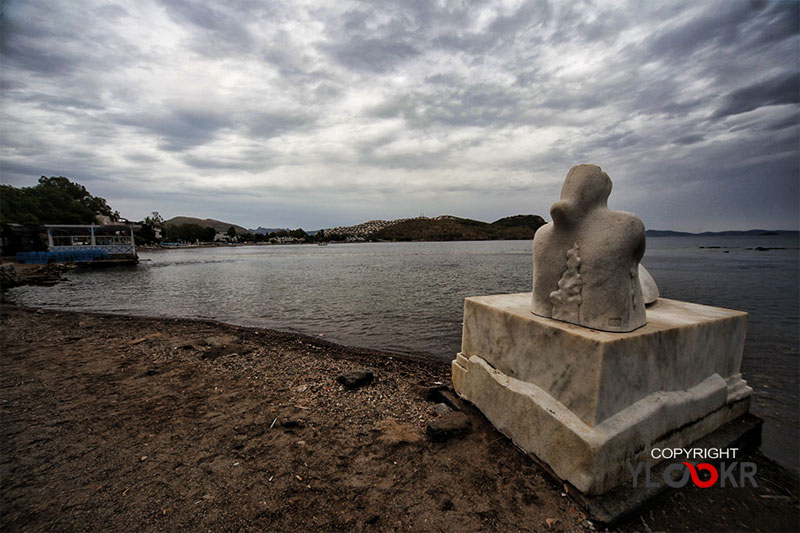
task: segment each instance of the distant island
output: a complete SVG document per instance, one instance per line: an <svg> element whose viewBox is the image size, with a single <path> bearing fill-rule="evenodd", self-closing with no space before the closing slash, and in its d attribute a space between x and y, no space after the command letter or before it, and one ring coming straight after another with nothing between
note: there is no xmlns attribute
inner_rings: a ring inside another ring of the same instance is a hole
<svg viewBox="0 0 800 533"><path fill-rule="evenodd" d="M546 223L542 216L528 214L505 217L490 223L448 215L433 217L421 217L390 220L372 220L357 225L328 228L306 232L300 228L293 230L286 228L267 228L247 229L234 224L213 219L203 219L185 216L174 217L164 222L164 226L173 228L172 234L185 225L198 226L202 228L212 228L219 234L223 234L238 242L276 240L281 243L302 242L316 242L421 241L500 240L513 240L532 239L537 229Z"/></svg>
<svg viewBox="0 0 800 533"><path fill-rule="evenodd" d="M332 228L324 231L325 236L335 240L421 241L493 240L532 239L537 229L545 224L544 219L537 215L517 215L503 218L490 223L448 215L444 215L433 218L423 217L390 221L372 221L354 226Z"/></svg>
<svg viewBox="0 0 800 533"><path fill-rule="evenodd" d="M715 232L705 232L697 233L683 232L668 230L646 230L646 237L687 237L730 236L753 236L800 235L800 232L792 230L770 230L755 229L751 230L731 230Z"/></svg>
<svg viewBox="0 0 800 533"><path fill-rule="evenodd" d="M177 227L188 224L205 228L212 228L219 234L235 235L238 242L277 240L282 243L299 242L352 242L385 241L400 242L423 241L504 240L519 240L532 239L535 232L547 222L539 215L521 214L502 218L490 223L451 215L443 215L435 217L420 217L389 220L372 220L349 226L341 226L310 231L305 231L301 228L293 230L286 228L265 228L247 229L238 225L213 219L203 219L185 216L174 217L164 222L165 226ZM694 233L669 230L650 229L646 231L646 237L696 237L800 235L799 231L785 230L768 230L760 229Z"/></svg>

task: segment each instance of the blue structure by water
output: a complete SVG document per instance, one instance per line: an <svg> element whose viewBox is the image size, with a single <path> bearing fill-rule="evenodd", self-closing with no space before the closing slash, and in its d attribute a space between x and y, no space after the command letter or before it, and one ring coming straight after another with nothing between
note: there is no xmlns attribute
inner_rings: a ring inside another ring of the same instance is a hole
<svg viewBox="0 0 800 533"><path fill-rule="evenodd" d="M16 259L18 263L33 264L63 263L78 262L88 262L98 260L106 259L110 256L105 250L93 249L87 250L54 251L50 252L20 252L16 254Z"/></svg>

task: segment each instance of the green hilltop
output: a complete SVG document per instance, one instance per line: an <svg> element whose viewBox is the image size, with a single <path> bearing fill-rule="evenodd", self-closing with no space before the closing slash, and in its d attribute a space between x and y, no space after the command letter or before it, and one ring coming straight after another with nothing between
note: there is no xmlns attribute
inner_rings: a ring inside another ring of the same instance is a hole
<svg viewBox="0 0 800 533"><path fill-rule="evenodd" d="M243 234L250 233L250 230L234 224L213 219L203 219L185 216L177 216L165 221L165 226L177 226L187 224L194 224L204 228L212 227L219 233L226 233L233 226L238 234Z"/></svg>
<svg viewBox="0 0 800 533"><path fill-rule="evenodd" d="M404 221L385 227L367 236L371 240L410 241L446 241L469 240L499 240L532 239L536 230L546 222L538 215L519 215L503 218L491 223L446 215L437 218L419 218Z"/></svg>

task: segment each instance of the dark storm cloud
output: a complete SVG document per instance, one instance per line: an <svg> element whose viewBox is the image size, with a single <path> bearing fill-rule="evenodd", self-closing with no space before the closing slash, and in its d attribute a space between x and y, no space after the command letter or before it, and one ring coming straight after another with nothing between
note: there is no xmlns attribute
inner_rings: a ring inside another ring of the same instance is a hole
<svg viewBox="0 0 800 533"><path fill-rule="evenodd" d="M392 12L388 21L372 21L376 18L374 10L355 10L344 13L340 20L327 24L329 41L320 46L321 50L326 53L336 62L348 68L379 73L390 69L408 59L418 56L421 52L415 46L413 36L413 21L399 13ZM340 27L346 31L338 31Z"/></svg>
<svg viewBox="0 0 800 533"><path fill-rule="evenodd" d="M76 4L61 5L55 4L24 4L16 2L7 2L3 9L2 34L0 50L4 64L44 77L65 77L84 72L104 72L136 59L136 47L120 40L116 34L103 28L83 24L95 14L99 14L105 19L123 19L126 11L118 6L107 6L103 9L92 10L87 6Z"/></svg>
<svg viewBox="0 0 800 533"><path fill-rule="evenodd" d="M672 141L676 144L688 145L695 144L704 140L705 136L701 134L689 134L691 135L686 135Z"/></svg>
<svg viewBox="0 0 800 533"><path fill-rule="evenodd" d="M328 46L327 49L336 60L343 65L350 68L378 72L384 72L396 66L405 60L419 55L421 53L413 46L403 42L364 38L359 38L346 42Z"/></svg>
<svg viewBox="0 0 800 533"><path fill-rule="evenodd" d="M265 164L263 158L241 157L229 158L231 157L219 158L205 157L194 155L188 155L181 158L185 163L194 168L201 169L224 170L262 170L271 168L271 165Z"/></svg>
<svg viewBox="0 0 800 533"><path fill-rule="evenodd" d="M371 113L378 118L403 118L411 127L423 129L432 124L441 124L457 126L489 126L530 120L521 112L523 97L517 90L490 84L482 84L470 85L468 81L453 78L443 83L439 82L435 90L398 96L372 109Z"/></svg>
<svg viewBox="0 0 800 533"><path fill-rule="evenodd" d="M2 51L5 61L16 67L40 74L47 75L62 75L74 71L81 62L80 58L71 56L69 54L44 48L34 43L27 42L23 39L14 39L8 44L4 46Z"/></svg>
<svg viewBox="0 0 800 533"><path fill-rule="evenodd" d="M345 67L365 72L382 73L400 67L403 63L437 47L479 53L490 45L493 39L487 35L476 35L463 32L462 28L471 22L471 14L485 2L467 2L448 7L425 1L398 1L385 3L383 8L362 5L328 21L326 25L329 41L319 47L334 61ZM505 23L498 20L496 31L508 30L507 35L512 35L514 20Z"/></svg>
<svg viewBox="0 0 800 533"><path fill-rule="evenodd" d="M552 14L552 8L547 0L541 0L522 4L516 11L506 15L497 17L489 25L486 33L495 36L500 40L504 36L512 38L521 32L530 30L545 25L550 21Z"/></svg>
<svg viewBox="0 0 800 533"><path fill-rule="evenodd" d="M793 70L762 81L743 87L732 92L727 96L725 105L717 110L714 114L715 118L735 115L751 111L764 106L787 104L796 104L800 102L800 72Z"/></svg>
<svg viewBox="0 0 800 533"><path fill-rule="evenodd" d="M659 112L663 112L672 115L684 115L701 107L705 103L700 99L690 99L692 100L680 101L679 100L673 101L666 101L656 108Z"/></svg>
<svg viewBox="0 0 800 533"><path fill-rule="evenodd" d="M359 162L364 165L373 167L391 169L416 170L438 168L445 168L453 163L450 157L452 148L448 147L436 150L414 151L405 151L398 153L387 152L380 149L391 144L389 140L384 138L375 143L371 143L361 147L359 151Z"/></svg>
<svg viewBox="0 0 800 533"><path fill-rule="evenodd" d="M27 177L38 177L42 175L50 175L56 173L53 169L34 160L27 163L20 163L10 160L4 159L0 159L0 169L6 179L13 176L18 178ZM19 181L18 183L26 185L34 185L34 183L26 183Z"/></svg>
<svg viewBox="0 0 800 533"><path fill-rule="evenodd" d="M74 163L67 164L61 163L54 164L51 159L44 157L29 159L27 163L21 163L6 159L0 159L0 170L3 174L4 178L3 182L21 186L34 186L40 176L67 176L80 182L90 188L93 192L108 184L110 177L102 172L96 172L94 168L86 164L86 159L77 156Z"/></svg>
<svg viewBox="0 0 800 533"><path fill-rule="evenodd" d="M779 120L768 125L766 128L767 129L776 131L791 127L796 128L800 127L800 113L794 112L789 116L781 120Z"/></svg>
<svg viewBox="0 0 800 533"><path fill-rule="evenodd" d="M535 46L543 44L545 40L539 36L538 32L552 20L553 9L548 1L544 0L526 2L510 13L496 17L486 28L478 32L471 32L464 29L469 21L469 16L465 14L462 25L453 31L443 31L432 33L430 40L430 46L452 52L469 54L479 60L485 55L494 53L500 48L512 46L523 34L530 53L535 53Z"/></svg>
<svg viewBox="0 0 800 533"><path fill-rule="evenodd" d="M672 228L676 209L685 221L711 200L757 217L742 190L771 206L769 220L797 221L797 205L786 200L797 188L800 85L796 63L800 39L800 1L569 2L534 0L511 5L487 0L443 2L420 0L321 3L312 7L295 2L155 0L125 3L8 0L3 8L0 73L1 180L16 183L46 175L68 175L89 181L123 211L126 200L143 214L187 203L181 191L192 190L195 203L213 211L216 199L225 198L225 213L236 215L236 205L247 206L253 219L231 221L264 226L253 190L274 205L300 205L311 200L330 207L325 216L379 218L431 210L469 216L466 205L500 216L537 209L544 214L559 186L570 165L592 161L608 169L616 183L615 197L627 209L663 214L648 222ZM153 206L146 206L144 193L131 183L147 183ZM674 200L676 208L665 212L653 198Z"/></svg>
<svg viewBox="0 0 800 533"><path fill-rule="evenodd" d="M278 165L281 156L268 148L246 148L233 153L228 153L221 155L212 155L205 153L189 153L181 155L181 160L188 165L196 169L213 170L242 170L250 172L273 168Z"/></svg>
<svg viewBox="0 0 800 533"><path fill-rule="evenodd" d="M145 153L129 153L124 155L126 159L134 163L152 163L156 162L160 160L160 158L154 155Z"/></svg>
<svg viewBox="0 0 800 533"><path fill-rule="evenodd" d="M766 8L760 14L760 19L757 23L755 34L751 37L754 44L759 45L779 42L796 35L800 29L800 2L792 0L774 0L761 2Z"/></svg>
<svg viewBox="0 0 800 533"><path fill-rule="evenodd" d="M712 44L719 46L725 46L735 43L740 37L741 29L759 12L763 10L766 4L759 2L730 2L727 9L709 9L699 17L690 19L680 26L660 32L650 39L646 46L647 53L662 59L680 60L692 54L703 47Z"/></svg>
<svg viewBox="0 0 800 533"><path fill-rule="evenodd" d="M65 112L73 111L102 110L106 108L103 105L92 99L75 96L61 95L52 95L26 91L25 94L19 95L16 99L17 102L31 103L42 109L55 110L61 110Z"/></svg>
<svg viewBox="0 0 800 533"><path fill-rule="evenodd" d="M181 151L207 143L213 140L219 131L232 125L232 119L219 111L200 109L178 109L176 110L167 110L162 113L127 115L119 116L116 120L118 124L134 127L156 135L161 149L172 152Z"/></svg>
<svg viewBox="0 0 800 533"><path fill-rule="evenodd" d="M326 73L318 70L315 71L308 55L304 50L298 50L293 47L291 43L291 36L286 31L278 31L269 45L264 47L262 54L262 58L279 69L281 75L289 79L301 81L331 79Z"/></svg>
<svg viewBox="0 0 800 533"><path fill-rule="evenodd" d="M192 47L197 51L203 54L212 56L247 53L253 50L255 46L255 40L246 25L247 19L241 11L237 11L235 3L231 4L222 3L217 5L186 0L162 0L162 4L171 18L179 24L193 31Z"/></svg>
<svg viewBox="0 0 800 533"><path fill-rule="evenodd" d="M115 20L123 17L129 15L128 11L121 6L117 4L107 4L99 7L94 11L107 20Z"/></svg>

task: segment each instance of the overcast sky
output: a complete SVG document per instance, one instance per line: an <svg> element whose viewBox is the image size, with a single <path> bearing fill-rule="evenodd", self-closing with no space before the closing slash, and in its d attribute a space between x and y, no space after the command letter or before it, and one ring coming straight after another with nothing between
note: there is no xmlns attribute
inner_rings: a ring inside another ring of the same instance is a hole
<svg viewBox="0 0 800 533"><path fill-rule="evenodd" d="M548 214L570 166L594 162L608 172L614 183L610 207L637 213L648 228L692 231L759 228L798 229L800 113L800 39L798 1L550 1L512 2L401 0L394 2L138 1L120 2L6 0L2 5L2 77L0 181L17 186L33 186L40 175L62 175L84 184L129 219L141 219L155 209L167 218L177 215L210 217L247 226L320 228L356 223L370 219L449 214L489 221L519 213Z"/></svg>

